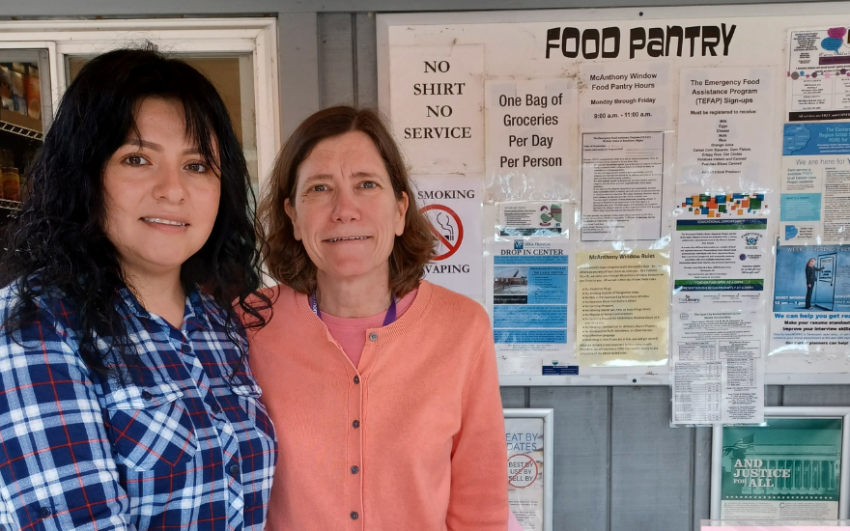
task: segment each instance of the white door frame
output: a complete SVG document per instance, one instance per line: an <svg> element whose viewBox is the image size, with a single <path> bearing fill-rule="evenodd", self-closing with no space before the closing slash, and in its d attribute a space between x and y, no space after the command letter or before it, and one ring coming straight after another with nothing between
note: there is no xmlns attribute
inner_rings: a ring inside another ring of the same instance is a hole
<svg viewBox="0 0 850 531"><path fill-rule="evenodd" d="M179 19L56 20L0 21L0 48L47 48L50 61L50 78L54 112L66 86L65 64L67 55L92 55L127 46L137 46L146 40L156 44L162 51L186 53L252 53L254 68L254 99L256 118L256 137L259 185L262 192L273 167L275 158L281 143L280 110L278 74L277 20L273 18L241 18L221 19L217 18Z"/></svg>

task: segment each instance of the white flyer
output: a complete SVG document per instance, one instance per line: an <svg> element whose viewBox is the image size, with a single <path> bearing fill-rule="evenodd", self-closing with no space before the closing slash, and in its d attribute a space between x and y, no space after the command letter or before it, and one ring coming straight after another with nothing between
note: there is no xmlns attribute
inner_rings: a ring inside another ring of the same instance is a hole
<svg viewBox="0 0 850 531"><path fill-rule="evenodd" d="M485 85L485 100L487 131L486 150L486 173L490 198L495 201L529 200L546 198L576 199L569 185L575 163L566 157L575 139L571 122L576 114L577 102L573 79L538 79L534 80L486 80Z"/></svg>
<svg viewBox="0 0 850 531"><path fill-rule="evenodd" d="M640 241L657 240L661 237L663 221L662 214L664 164L664 134L660 132L624 132L620 133L583 133L582 138L582 191L581 240L585 242L635 240Z"/></svg>
<svg viewBox="0 0 850 531"><path fill-rule="evenodd" d="M580 125L582 133L592 132L668 131L673 129L673 107L669 104L673 96L670 78L670 62L621 62L617 63L583 62L580 68L580 78L583 89L580 93Z"/></svg>
<svg viewBox="0 0 850 531"><path fill-rule="evenodd" d="M763 311L738 309L702 309L699 292L673 304L678 323L673 328L673 360L671 384L673 389L673 424L706 424L719 422L737 424L760 423L764 421L764 377L765 367Z"/></svg>
<svg viewBox="0 0 850 531"><path fill-rule="evenodd" d="M716 192L764 192L774 190L775 173L774 166L776 136L774 132L773 100L774 95L773 70L765 68L688 68L682 69L679 90L678 153L677 162L677 195L682 196Z"/></svg>
<svg viewBox="0 0 850 531"><path fill-rule="evenodd" d="M483 76L484 60L483 45L453 45L437 47L393 47L390 51L391 122L412 174L481 174L484 170Z"/></svg>
<svg viewBox="0 0 850 531"><path fill-rule="evenodd" d="M430 223L432 232L437 241L436 250L437 255L425 268L425 280L462 294L483 303L483 236L481 227L482 211L481 193L483 182L482 175L469 176L416 176L415 181L416 204Z"/></svg>

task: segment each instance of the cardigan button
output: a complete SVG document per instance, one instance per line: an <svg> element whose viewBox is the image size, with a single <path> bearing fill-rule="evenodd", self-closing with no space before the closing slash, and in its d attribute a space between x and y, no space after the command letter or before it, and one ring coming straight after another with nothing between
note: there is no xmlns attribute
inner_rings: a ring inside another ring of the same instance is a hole
<svg viewBox="0 0 850 531"><path fill-rule="evenodd" d="M359 518L359 514L356 512L351 512L350 514L350 518L353 520L357 520Z"/></svg>
<svg viewBox="0 0 850 531"><path fill-rule="evenodd" d="M355 429L360 427L360 423L359 420L354 420L352 424L353 428L355 428Z"/></svg>
<svg viewBox="0 0 850 531"><path fill-rule="evenodd" d="M142 392L141 395L144 400L148 401L152 400L153 396L149 391L146 390Z"/></svg>
<svg viewBox="0 0 850 531"><path fill-rule="evenodd" d="M359 384L360 383L360 379L359 376L355 376L353 380L355 384Z"/></svg>
<svg viewBox="0 0 850 531"><path fill-rule="evenodd" d="M374 332L372 332L371 334L370 332L369 339L372 341L376 341L378 338L378 334Z"/></svg>
<svg viewBox="0 0 850 531"><path fill-rule="evenodd" d="M356 474L360 471L359 470L358 466L352 466L351 468L351 472L352 474Z"/></svg>

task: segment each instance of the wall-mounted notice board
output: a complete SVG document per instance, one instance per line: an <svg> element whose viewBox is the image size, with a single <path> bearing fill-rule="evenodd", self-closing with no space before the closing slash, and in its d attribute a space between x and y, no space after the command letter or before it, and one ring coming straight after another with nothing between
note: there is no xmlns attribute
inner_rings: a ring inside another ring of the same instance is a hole
<svg viewBox="0 0 850 531"><path fill-rule="evenodd" d="M628 9L401 14L378 16L379 101L401 144L417 188L417 202L433 225L439 256L428 267L426 279L477 299L491 312L502 385L598 385L669 384L687 394L696 389L758 389L766 383L850 383L850 15L850 3Z"/></svg>

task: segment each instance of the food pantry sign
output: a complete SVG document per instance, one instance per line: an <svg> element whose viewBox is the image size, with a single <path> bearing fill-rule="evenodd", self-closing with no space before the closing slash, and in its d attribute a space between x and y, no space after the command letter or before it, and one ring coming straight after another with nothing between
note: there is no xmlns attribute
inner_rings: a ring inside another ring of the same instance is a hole
<svg viewBox="0 0 850 531"><path fill-rule="evenodd" d="M416 201L421 213L426 217L435 240L435 257L425 268L425 279L479 301L483 300L482 270L481 191L483 178L479 176L421 176L416 179Z"/></svg>

